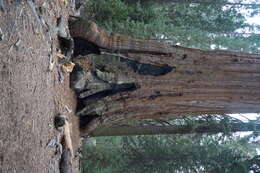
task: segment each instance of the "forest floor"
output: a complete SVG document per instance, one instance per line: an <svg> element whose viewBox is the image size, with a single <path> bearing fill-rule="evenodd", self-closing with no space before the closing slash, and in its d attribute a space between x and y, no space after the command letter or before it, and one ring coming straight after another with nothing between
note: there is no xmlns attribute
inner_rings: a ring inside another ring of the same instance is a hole
<svg viewBox="0 0 260 173"><path fill-rule="evenodd" d="M62 135L60 131L56 130L54 126L54 117L59 114L64 114L68 116L71 127L71 131L74 153L76 153L80 146L78 119L73 113L75 109L76 101L75 95L69 87L69 75L65 74L64 80L60 81L57 51L59 50L58 38L56 33L51 31L57 24L57 18L61 17L68 18L68 16L73 14L73 4L68 0L61 0L37 1L26 0L28 1L4 1L4 5L2 9L0 7L0 173L11 173L15 172L24 173L54 173L59 172L59 167L60 153L57 153L57 148L49 142L58 139ZM73 161L74 172L79 172L79 157L75 157Z"/></svg>

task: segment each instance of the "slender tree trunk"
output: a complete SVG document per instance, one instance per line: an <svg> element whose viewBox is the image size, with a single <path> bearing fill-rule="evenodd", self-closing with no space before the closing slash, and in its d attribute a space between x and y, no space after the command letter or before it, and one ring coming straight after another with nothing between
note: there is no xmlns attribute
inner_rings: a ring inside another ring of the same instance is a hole
<svg viewBox="0 0 260 173"><path fill-rule="evenodd" d="M197 4L214 5L223 5L240 6L247 6L252 7L250 6L260 5L258 4L250 3L228 2L219 2L212 0L210 3L208 0L208 2L204 0L143 0L140 2L145 3L153 2L160 3L164 2L167 3L190 3Z"/></svg>
<svg viewBox="0 0 260 173"><path fill-rule="evenodd" d="M85 61L95 64L97 68L102 66L102 70L94 72L107 84L114 84L121 92L114 92L115 90L107 89L103 86L98 88L104 89L88 93L81 97L80 104L85 105L77 114L81 116L97 115L100 117L94 120L82 129L83 133L93 131L96 127L104 125L112 125L122 121L126 121L136 119L141 119L165 117L174 117L185 115L217 114L236 113L253 113L260 112L260 55L225 51L205 51L197 49L186 48L178 46L172 46L154 41L135 39L122 35L110 33L99 27L95 23L82 20L70 21L70 27L71 35L76 38L80 38L88 41L103 49L118 53L116 55L112 54L94 55L87 56ZM93 102L93 98L98 98L94 101Z"/></svg>
<svg viewBox="0 0 260 173"><path fill-rule="evenodd" d="M216 123L217 124L199 125L195 127L186 125L169 125L165 126L147 125L124 125L114 126L106 128L99 128L92 132L90 135L94 137L103 136L124 136L145 135L166 134L181 134L202 133L212 133L231 132L252 131L260 131L260 124L242 123L231 123L227 128L226 126L222 124Z"/></svg>

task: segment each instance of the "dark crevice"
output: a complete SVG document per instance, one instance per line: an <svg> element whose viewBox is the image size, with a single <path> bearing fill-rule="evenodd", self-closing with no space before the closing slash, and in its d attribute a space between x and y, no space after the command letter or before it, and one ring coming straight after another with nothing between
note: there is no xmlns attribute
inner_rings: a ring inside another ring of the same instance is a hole
<svg viewBox="0 0 260 173"><path fill-rule="evenodd" d="M232 58L232 62L239 62L239 59L238 58L234 58L233 60Z"/></svg>
<svg viewBox="0 0 260 173"><path fill-rule="evenodd" d="M63 54L65 54L65 55L71 52L71 56L76 57L80 55L85 56L83 55L94 54L99 54L101 53L99 47L94 44L83 39L77 37L71 38L69 38L59 37L59 42L60 48Z"/></svg>
<svg viewBox="0 0 260 173"><path fill-rule="evenodd" d="M83 55L84 57L84 55L93 54L99 54L101 53L99 47L96 45L90 42L85 40L86 39L82 39L78 37L75 37L73 38L74 42L74 52L73 56L76 57L79 55Z"/></svg>
<svg viewBox="0 0 260 173"><path fill-rule="evenodd" d="M61 52L65 55L67 59L70 59L73 53L74 47L73 39L71 38L58 37L60 48Z"/></svg>
<svg viewBox="0 0 260 173"><path fill-rule="evenodd" d="M110 96L120 92L129 91L137 90L136 89L135 83L124 83L122 84L111 84L111 85L110 89L104 90L100 92L93 94L82 99L100 99L104 97ZM84 92L83 90L81 93ZM85 91L87 91L86 89Z"/></svg>
<svg viewBox="0 0 260 173"><path fill-rule="evenodd" d="M90 101L93 103L97 101L102 98L116 94L122 92L129 91L133 91L137 89L135 83L124 83L122 84L111 84L111 89L108 89L91 95L84 98L78 98L77 105L77 109L76 107L77 112L83 109L87 105L89 104L89 100ZM78 95L80 94L79 92Z"/></svg>
<svg viewBox="0 0 260 173"><path fill-rule="evenodd" d="M80 121L79 119L80 125L80 127L83 127L94 119L99 117L100 116L96 114L93 114L85 116L80 116Z"/></svg>
<svg viewBox="0 0 260 173"><path fill-rule="evenodd" d="M202 74L203 72L199 70L200 71L194 71L187 70L183 71L180 71L181 74L194 75L198 74Z"/></svg>
<svg viewBox="0 0 260 173"><path fill-rule="evenodd" d="M123 58L122 59L121 61L127 63L128 66L132 68L134 72L139 74L142 75L151 75L155 76L164 75L172 71L172 70L176 68L171 66L166 65L158 66L149 64L141 63L137 61L127 59Z"/></svg>
<svg viewBox="0 0 260 173"><path fill-rule="evenodd" d="M128 71L129 72L138 73L136 74L144 75L148 75L157 76L164 75L176 69L176 67L175 66L163 65L155 65L143 63L138 62L138 61L125 58L117 56L109 56L110 62L108 62L107 57L104 57L104 60L102 60L95 64L96 65L95 67L101 71L104 72L108 72L110 71L106 69L112 69L109 66L113 65L119 69L123 69Z"/></svg>
<svg viewBox="0 0 260 173"><path fill-rule="evenodd" d="M176 97L183 96L183 93L172 93L162 94L159 92L160 93L156 93L149 96L148 99L153 100L158 97L166 96L171 97Z"/></svg>
<svg viewBox="0 0 260 173"><path fill-rule="evenodd" d="M187 54L183 54L182 60L183 59L184 61L187 57Z"/></svg>

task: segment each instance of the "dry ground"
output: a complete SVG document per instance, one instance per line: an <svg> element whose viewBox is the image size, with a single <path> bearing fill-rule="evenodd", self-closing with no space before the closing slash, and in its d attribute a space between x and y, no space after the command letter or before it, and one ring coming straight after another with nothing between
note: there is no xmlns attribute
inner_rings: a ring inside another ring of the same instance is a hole
<svg viewBox="0 0 260 173"><path fill-rule="evenodd" d="M59 77L57 70L57 56L58 42L56 33L50 32L52 27L56 25L57 18L61 16L68 17L69 14L73 14L72 8L73 6L69 0L59 0L37 1L36 6L36 14L26 1L10 1L4 1L4 12L0 10L0 112L0 173L11 173L15 172L24 173L48 173L59 172L59 162L60 154L55 154L56 148L47 146L50 140L57 138L61 134L54 127L53 121L55 116L61 112L69 116L72 127L73 146L75 151L79 146L79 140L78 121L77 117L70 113L65 109L65 105L74 111L76 105L74 94L69 87L69 76L65 76L65 81L61 83ZM78 172L78 158L74 158L74 172ZM52 71L48 70L51 61L56 62ZM36 16L41 13L43 21Z"/></svg>

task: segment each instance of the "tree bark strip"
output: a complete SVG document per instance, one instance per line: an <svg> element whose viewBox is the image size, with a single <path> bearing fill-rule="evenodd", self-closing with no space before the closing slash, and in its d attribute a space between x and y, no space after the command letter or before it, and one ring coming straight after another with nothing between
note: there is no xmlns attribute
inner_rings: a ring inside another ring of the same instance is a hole
<svg viewBox="0 0 260 173"><path fill-rule="evenodd" d="M165 126L147 125L132 125L134 126L128 125L124 125L114 126L106 128L101 128L97 129L90 134L90 135L94 137L105 136L124 136L145 135L167 134L181 134L202 133L211 133L232 132L253 131L255 130L260 131L260 125L258 124L242 123L233 123L229 124L229 127L225 127L223 124L215 123L217 124L203 125L199 125L196 127L185 125L169 125ZM81 135L84 136L84 134Z"/></svg>

